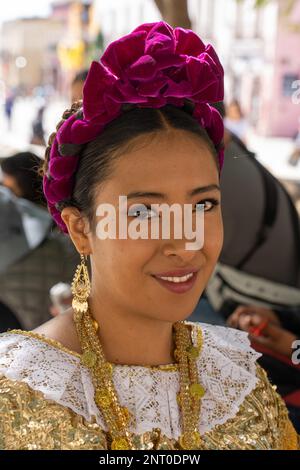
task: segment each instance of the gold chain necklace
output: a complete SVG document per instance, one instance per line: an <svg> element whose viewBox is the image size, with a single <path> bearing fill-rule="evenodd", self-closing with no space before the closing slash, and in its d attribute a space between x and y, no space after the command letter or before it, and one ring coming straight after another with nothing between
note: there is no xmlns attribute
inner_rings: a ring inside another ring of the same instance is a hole
<svg viewBox="0 0 300 470"><path fill-rule="evenodd" d="M130 414L128 409L120 405L113 381L113 365L106 361L102 346L98 335L99 325L92 317L88 308L74 311L74 320L82 350L81 362L91 371L95 392L94 396L95 402L104 419L109 430L112 450L124 450L135 449L132 439L132 434L128 429ZM201 438L198 429L201 404L201 399L205 392L202 386L198 381L198 375L196 359L199 355L202 345L202 336L200 328L197 346L193 346L191 335L191 326L177 321L173 326L173 335L176 348L174 352L174 357L178 364L180 386L180 390L177 396L178 405L181 410L183 432L179 439L179 443L182 449L192 450L200 448Z"/></svg>

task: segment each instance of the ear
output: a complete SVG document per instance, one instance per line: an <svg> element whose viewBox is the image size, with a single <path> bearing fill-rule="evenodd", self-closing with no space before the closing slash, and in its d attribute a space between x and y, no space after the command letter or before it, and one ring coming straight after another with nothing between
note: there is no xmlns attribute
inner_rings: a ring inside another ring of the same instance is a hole
<svg viewBox="0 0 300 470"><path fill-rule="evenodd" d="M73 207L67 207L62 210L61 215L62 219L65 223L68 229L68 231L74 245L79 253L87 255L91 253L91 248L89 240L87 234L89 231L89 224L87 220L77 208Z"/></svg>

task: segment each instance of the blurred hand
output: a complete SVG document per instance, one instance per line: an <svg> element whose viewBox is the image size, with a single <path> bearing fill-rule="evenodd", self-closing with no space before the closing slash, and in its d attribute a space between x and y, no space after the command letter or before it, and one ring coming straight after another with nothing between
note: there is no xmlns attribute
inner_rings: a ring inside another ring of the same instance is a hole
<svg viewBox="0 0 300 470"><path fill-rule="evenodd" d="M280 326L280 321L276 314L273 310L266 308L258 306L250 305L239 305L233 312L229 317L227 321L228 326L235 328L239 328L239 320L240 316L245 315L252 314L256 314L265 319L276 325Z"/></svg>
<svg viewBox="0 0 300 470"><path fill-rule="evenodd" d="M290 358L293 352L292 344L297 338L295 335L284 329L277 324L273 323L271 319L273 317L267 318L265 316L249 311L249 313L242 312L234 318L234 322L236 322L236 328L243 330L248 332L250 340L262 345L273 351L286 356Z"/></svg>

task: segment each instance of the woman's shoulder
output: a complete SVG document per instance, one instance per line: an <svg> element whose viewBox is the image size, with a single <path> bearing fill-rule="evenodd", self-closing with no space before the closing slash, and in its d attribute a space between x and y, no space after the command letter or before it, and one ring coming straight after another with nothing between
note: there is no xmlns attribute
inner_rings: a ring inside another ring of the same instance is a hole
<svg viewBox="0 0 300 470"><path fill-rule="evenodd" d="M254 390L258 383L259 379L257 375L257 360L260 355L252 348L247 334L243 332L230 328L195 322L186 322L191 325L194 345L200 347L200 352L197 363L199 381L206 391L202 400L201 409L202 409L200 427L203 433L210 431L216 426L224 423L229 419L234 417L247 396Z"/></svg>
<svg viewBox="0 0 300 470"><path fill-rule="evenodd" d="M81 367L81 351L77 337L75 325L72 321L72 311L54 318L35 329L30 331L18 329L10 330L0 334L0 374L4 375L11 379L23 381L31 385L38 385L38 381L42 382L42 378L44 378L44 382L50 385L50 378L53 383L59 382L63 385L68 379L70 375L74 375L75 371Z"/></svg>
<svg viewBox="0 0 300 470"><path fill-rule="evenodd" d="M64 389L72 377L80 377L81 371L80 354L71 348L73 344L64 340L63 336L55 333L57 330L57 325L66 325L66 322L52 322L51 320L35 330L29 331L18 329L11 330L0 334L0 375L16 382L22 382L27 384L34 390L44 391L46 396L51 398L55 395L62 395Z"/></svg>
<svg viewBox="0 0 300 470"><path fill-rule="evenodd" d="M39 361L47 361L49 367L50 363L47 359L47 355L55 355L58 361L59 356L63 361L70 360L75 357L79 360L81 353L80 345L77 336L76 329L72 319L72 312L68 310L68 313L52 319L46 322L33 330L12 329L0 334L0 372L3 371L4 364L8 364L11 360L20 365L23 360L29 368L31 361L34 366L41 365Z"/></svg>
<svg viewBox="0 0 300 470"><path fill-rule="evenodd" d="M191 325L194 329L203 331L201 332L206 336L206 340L212 341L213 340L218 342L222 347L226 347L230 349L236 348L245 350L245 351L250 349L254 352L250 342L248 333L231 327L215 325L201 322L193 322L187 321L184 323ZM259 358L260 354L256 352L256 356Z"/></svg>
<svg viewBox="0 0 300 470"><path fill-rule="evenodd" d="M199 322L187 322L184 323L191 325L194 338L194 343L199 342L202 353L201 362L207 365L207 361L217 368L222 368L223 372L222 377L227 369L228 372L239 369L241 373L247 373L255 376L257 359L262 355L254 350L251 344L248 333L243 331L228 327L208 324Z"/></svg>
<svg viewBox="0 0 300 470"><path fill-rule="evenodd" d="M66 318L62 321L52 321L32 331L13 330L0 334L0 448L13 449L29 449L33 448L42 449L69 448L65 446L78 445L81 440L83 448L99 448L104 448L105 442L94 419L100 414L91 399L93 388L88 371L82 366L79 353L69 348L73 348L73 343L65 341L58 328L69 324ZM70 433L74 434L73 445L70 438Z"/></svg>
<svg viewBox="0 0 300 470"><path fill-rule="evenodd" d="M41 335L61 345L70 352L80 354L82 353L76 330L75 324L73 320L73 312L72 307L63 314L57 316L46 322L33 330L32 329L32 333L37 335Z"/></svg>
<svg viewBox="0 0 300 470"><path fill-rule="evenodd" d="M275 385L272 385L268 378L266 371L257 364L256 369L257 382L255 386L245 397L233 416L216 426L205 434L204 438L207 449L214 445L216 441L220 443L219 450L231 449L240 450L246 449L259 450L296 450L300 449L300 439L289 418L288 410L281 396L277 393Z"/></svg>
<svg viewBox="0 0 300 470"><path fill-rule="evenodd" d="M202 401L202 412L208 404L205 415L207 421L203 423L203 427L208 431L205 436L208 446L210 441L217 439L222 443L222 435L227 434L227 445L235 448L242 430L244 434L244 445L248 439L250 448L251 442L256 444L253 448L297 449L299 445L297 434L289 418L288 411L282 398L277 392L277 386L271 383L265 370L258 364L257 359L262 355L255 351L252 347L247 333L231 328L200 323L194 323L194 329L197 335L201 331L203 350L202 355L199 359L199 375L201 381L201 374L207 385L208 396ZM215 426L210 427L213 421ZM213 401L214 407L210 406Z"/></svg>
<svg viewBox="0 0 300 470"><path fill-rule="evenodd" d="M94 420L88 421L69 405L65 406L54 396L45 398L45 394L41 391L32 389L25 381L13 380L0 374L0 450L70 450L75 449L98 450L107 448L105 435Z"/></svg>
<svg viewBox="0 0 300 470"><path fill-rule="evenodd" d="M22 384L29 386L31 390L41 392L46 399L53 399L64 405L67 388L72 394L72 388L77 387L78 393L82 387L82 381L87 371L83 370L80 359L80 354L72 348L75 344L70 335L66 334L69 330L70 324L67 318L51 320L33 331L19 330L11 330L0 334L0 374L2 378L0 389L7 389L6 379L14 382L10 390L22 388Z"/></svg>

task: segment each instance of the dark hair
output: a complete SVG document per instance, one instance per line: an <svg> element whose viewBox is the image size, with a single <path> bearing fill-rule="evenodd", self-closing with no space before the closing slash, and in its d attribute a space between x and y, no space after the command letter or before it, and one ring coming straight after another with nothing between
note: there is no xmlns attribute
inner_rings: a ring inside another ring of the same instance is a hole
<svg viewBox="0 0 300 470"><path fill-rule="evenodd" d="M108 179L113 169L113 162L134 143L134 139L140 136L153 136L153 134L171 129L185 130L201 138L207 145L219 168L219 162L216 148L206 132L192 116L193 105L189 101L182 109L168 104L161 108L140 108L133 105L123 105L122 114L108 124L100 135L92 141L79 148L80 158L75 177L73 193L71 198L61 202L56 206L59 211L66 207L71 206L77 207L88 219L92 227L94 223L94 210L95 190ZM72 109L65 112L62 118L66 119L71 115L80 110L82 101L72 104ZM43 171L46 175L51 146L55 136L54 132L49 139L49 146L46 151L46 156ZM66 144L65 148L66 154L70 154L70 147L74 151L76 146ZM57 129L61 126L64 120L58 124ZM64 153L64 145L59 149Z"/></svg>
<svg viewBox="0 0 300 470"><path fill-rule="evenodd" d="M21 191L23 198L35 203L46 205L46 202L42 190L42 181L41 176L37 173L41 163L41 159L36 155L30 152L20 152L4 159L0 163L2 171L8 175L14 177Z"/></svg>

